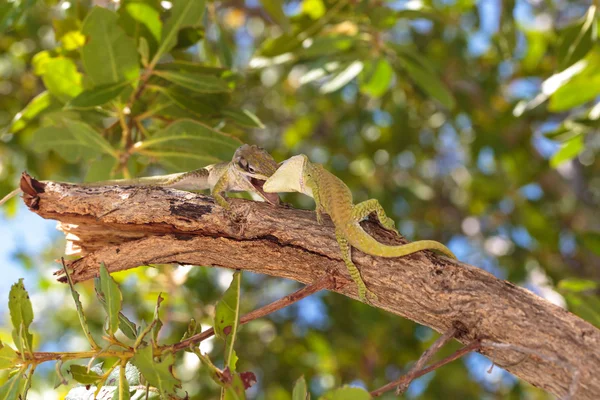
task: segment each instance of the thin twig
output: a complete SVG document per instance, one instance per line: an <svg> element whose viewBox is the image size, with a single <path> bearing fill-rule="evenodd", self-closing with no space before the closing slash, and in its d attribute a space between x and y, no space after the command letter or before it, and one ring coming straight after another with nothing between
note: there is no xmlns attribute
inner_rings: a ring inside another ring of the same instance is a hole
<svg viewBox="0 0 600 400"><path fill-rule="evenodd" d="M73 298L77 311L78 316L81 326L88 341L92 349L99 350L100 346L96 342L93 337L91 333L85 316L83 312L82 306L79 298L79 294L75 291L73 282L67 267L65 263L64 257L61 257L61 261L65 275L69 284L69 288Z"/></svg>
<svg viewBox="0 0 600 400"><path fill-rule="evenodd" d="M579 369L567 362L556 357L546 355L536 350L513 344L493 342L488 340L483 340L481 344L484 347L488 347L500 349L512 350L529 355L533 355L542 359L560 366L571 373L571 381L567 395L562 400L569 400L574 398L577 388L580 375ZM518 362L524 361L522 360Z"/></svg>
<svg viewBox="0 0 600 400"><path fill-rule="evenodd" d="M327 276L313 284L307 285L293 293L275 301L258 309L252 311L240 318L240 326L253 320L261 318L267 315L284 308L292 304L321 290L331 287L332 283L330 277ZM161 350L169 349L173 351L177 351L198 343L214 335L214 328L210 328L204 331L175 344L161 347Z"/></svg>
<svg viewBox="0 0 600 400"><path fill-rule="evenodd" d="M370 393L372 397L377 397L399 385L403 384L404 380L408 380L410 381L422 376L451 362L473 351L479 350L481 347L481 343L479 340L475 340L468 345L462 348L450 356L419 371L413 373L411 376L405 375L397 380L387 384L378 389L375 390Z"/></svg>
<svg viewBox="0 0 600 400"><path fill-rule="evenodd" d="M413 375L421 370L429 361L437 351L452 339L456 335L457 331L456 327L451 327L430 346L421 356L417 361L403 377L399 379L400 383L396 390L396 395L404 393L414 378Z"/></svg>

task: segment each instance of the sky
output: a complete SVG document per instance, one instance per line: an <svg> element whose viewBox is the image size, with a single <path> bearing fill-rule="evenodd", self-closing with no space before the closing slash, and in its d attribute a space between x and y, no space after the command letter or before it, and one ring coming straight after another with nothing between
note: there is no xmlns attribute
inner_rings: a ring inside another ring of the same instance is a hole
<svg viewBox="0 0 600 400"><path fill-rule="evenodd" d="M37 286L36 269L26 270L16 254L20 252L34 256L39 254L58 238L62 235L56 228L56 221L46 220L31 212L19 201L18 211L14 216L8 217L4 211L0 209L0 263L3 277L0 281L0 299L8 299L8 295L11 285L17 282L19 278L24 278L25 287L33 289ZM0 306L0 318L4 319L5 308ZM54 270L49 266L49 273ZM3 304L6 300L0 300Z"/></svg>

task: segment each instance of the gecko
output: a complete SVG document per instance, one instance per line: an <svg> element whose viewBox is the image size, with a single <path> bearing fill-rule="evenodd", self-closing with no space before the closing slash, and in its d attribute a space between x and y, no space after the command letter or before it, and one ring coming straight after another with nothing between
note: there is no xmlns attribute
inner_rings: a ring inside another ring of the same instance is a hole
<svg viewBox="0 0 600 400"><path fill-rule="evenodd" d="M341 250L343 260L351 277L358 287L358 294L361 301L368 302L367 295L375 301L378 297L367 288L358 269L351 259L351 246L367 254L382 257L400 257L427 249L437 250L452 258L457 258L446 246L436 241L430 240L422 240L398 246L391 246L380 243L362 229L359 222L374 212L382 226L388 230L396 232L394 221L386 215L384 209L376 199L371 199L354 205L351 191L345 183L322 166L311 162L306 155L298 155L290 158L282 163L275 173L264 182L263 189L266 193L299 192L309 196L315 200L317 221L322 224L322 212L328 213L335 226L335 236Z"/></svg>
<svg viewBox="0 0 600 400"><path fill-rule="evenodd" d="M222 193L227 192L240 192L244 191L256 193L267 202L274 204L279 204L279 198L277 194L263 192L262 187L265 180L274 173L277 168L277 164L270 154L263 149L255 145L244 144L236 150L231 161L214 164L190 171L165 175L145 177L130 179L122 179L83 183L83 187L92 187L109 185L124 186L155 186L192 191L209 189L217 204L226 209L230 210L230 205ZM16 189L0 200L0 206L13 197L22 192L22 189Z"/></svg>

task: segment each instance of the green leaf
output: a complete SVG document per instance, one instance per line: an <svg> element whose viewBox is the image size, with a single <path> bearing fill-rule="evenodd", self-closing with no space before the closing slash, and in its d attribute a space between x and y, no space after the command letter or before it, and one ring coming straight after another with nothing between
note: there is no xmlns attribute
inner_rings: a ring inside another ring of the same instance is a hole
<svg viewBox="0 0 600 400"><path fill-rule="evenodd" d="M205 75L221 76L228 71L226 68L210 66L205 64L192 61L182 60L174 60L172 61L159 64L156 66L155 71L180 71Z"/></svg>
<svg viewBox="0 0 600 400"><path fill-rule="evenodd" d="M567 302L569 310L597 327L600 327L600 304L600 297L596 295L566 291L562 291L563 295Z"/></svg>
<svg viewBox="0 0 600 400"><path fill-rule="evenodd" d="M86 44L82 49L82 60L86 71L95 85L103 85L120 82L124 80L131 81L139 77L139 66L137 48L135 41L126 35L125 31L117 24L118 17L116 13L105 8L96 6L89 13L83 23L82 32L89 38Z"/></svg>
<svg viewBox="0 0 600 400"><path fill-rule="evenodd" d="M360 80L360 91L373 97L377 98L386 93L389 88L394 75L393 69L385 57L372 61L370 60L365 62L365 67L359 76Z"/></svg>
<svg viewBox="0 0 600 400"><path fill-rule="evenodd" d="M32 148L38 152L47 152L53 150L67 161L73 163L82 158L86 159L91 158L96 155L95 149L90 148L81 143L72 135L70 131L54 126L40 128L34 132L32 143Z"/></svg>
<svg viewBox="0 0 600 400"><path fill-rule="evenodd" d="M286 32L290 30L290 25L288 19L283 10L283 4L281 0L260 0L263 7L267 12L272 19Z"/></svg>
<svg viewBox="0 0 600 400"><path fill-rule="evenodd" d="M32 142L33 149L39 152L46 152L52 150L69 162L75 162L82 158L87 159L96 158L101 151L117 159L118 155L107 140L105 139L90 126L83 122L71 120L66 118L61 118L54 121L54 125L41 128L35 131L33 135Z"/></svg>
<svg viewBox="0 0 600 400"><path fill-rule="evenodd" d="M239 324L240 304L240 295L241 273L238 271L233 274L233 280L221 299L216 305L214 325L216 336L225 341L225 366L229 368L231 372L235 372L236 368L237 356L234 350L234 345Z"/></svg>
<svg viewBox="0 0 600 400"><path fill-rule="evenodd" d="M97 182L116 178L120 178L122 176L116 176L112 173L120 163L112 157L104 155L103 156L92 161L87 163L87 172L84 179L84 182Z"/></svg>
<svg viewBox="0 0 600 400"><path fill-rule="evenodd" d="M298 38L296 34L290 33L285 33L273 39L265 40L259 53L265 57L273 57L297 50L302 44L302 40Z"/></svg>
<svg viewBox="0 0 600 400"><path fill-rule="evenodd" d="M598 255L600 255L600 233L592 232L588 232L583 234L582 239L583 246L588 249L594 253Z"/></svg>
<svg viewBox="0 0 600 400"><path fill-rule="evenodd" d="M370 394L362 388L350 387L343 387L331 391L320 397L320 400L370 400L371 398Z"/></svg>
<svg viewBox="0 0 600 400"><path fill-rule="evenodd" d="M148 4L141 2L129 2L124 6L129 15L140 24L145 26L153 39L154 39L158 42L161 36L162 26L160 18L160 12Z"/></svg>
<svg viewBox="0 0 600 400"><path fill-rule="evenodd" d="M549 110L556 112L564 111L592 100L600 94L600 46L595 46L593 50L582 60L562 71L553 75L542 83L543 92L538 96L550 96Z"/></svg>
<svg viewBox="0 0 600 400"><path fill-rule="evenodd" d="M187 339L193 336L198 333L201 327L201 325L197 323L196 319L191 318L186 331L182 337L180 341L186 340Z"/></svg>
<svg viewBox="0 0 600 400"><path fill-rule="evenodd" d="M218 47L218 56L220 61L222 65L228 68L231 68L233 64L233 58L232 49L234 45L231 40L228 40L226 33L223 29L219 29L219 33L217 45Z"/></svg>
<svg viewBox="0 0 600 400"><path fill-rule="evenodd" d="M89 125L80 121L76 121L65 119L64 124L65 126L78 141L80 143L90 148L95 149L95 155L100 151L111 156L116 159L119 157L116 151L108 141Z"/></svg>
<svg viewBox="0 0 600 400"><path fill-rule="evenodd" d="M94 384L98 382L102 379L102 376L92 370L88 370L86 366L74 364L70 366L70 372L74 379L78 382L86 385L90 384Z"/></svg>
<svg viewBox="0 0 600 400"><path fill-rule="evenodd" d="M21 1L6 1L0 2L0 32L3 33L9 28L21 27L21 21L27 11L34 8L36 1L34 0L25 0Z"/></svg>
<svg viewBox="0 0 600 400"><path fill-rule="evenodd" d="M50 93L60 101L65 103L82 92L82 74L78 72L75 64L73 60L66 58L59 57L50 59L44 64L44 72L42 78L44 84Z"/></svg>
<svg viewBox="0 0 600 400"><path fill-rule="evenodd" d="M89 108L103 105L108 102L116 98L130 82L124 81L94 87L94 88L84 91L67 103L66 107L73 108Z"/></svg>
<svg viewBox="0 0 600 400"><path fill-rule="evenodd" d="M33 311L30 299L23 283L23 277L18 282L12 285L9 295L9 308L11 320L13 328L12 335L15 345L21 353L32 351L33 338L31 333L29 331L29 327L33 320Z"/></svg>
<svg viewBox="0 0 600 400"><path fill-rule="evenodd" d="M25 386L25 380L22 373L18 372L7 380L4 385L0 386L0 400L20 400L21 398L20 394Z"/></svg>
<svg viewBox="0 0 600 400"><path fill-rule="evenodd" d="M370 20L373 27L380 31L385 30L391 29L398 21L402 17L399 12L395 12L384 6L379 7L371 7L368 11L368 16ZM408 16L409 19L412 16Z"/></svg>
<svg viewBox="0 0 600 400"><path fill-rule="evenodd" d="M170 172L186 171L198 168L198 166L203 166L213 164L224 160L222 160L211 156L194 154L193 152L182 153L175 151L161 151L145 150L142 154L146 155L154 159L163 166Z"/></svg>
<svg viewBox="0 0 600 400"><path fill-rule="evenodd" d="M170 16L166 21L163 27L160 44L158 49L152 61L151 65L155 65L162 56L170 51L177 44L177 35L180 30L185 27L195 27L200 25L205 11L205 0L174 0Z"/></svg>
<svg viewBox="0 0 600 400"><path fill-rule="evenodd" d="M592 100L600 94L600 72L596 76L587 76L576 77L563 85L551 95L548 109L553 112L562 112L570 109Z"/></svg>
<svg viewBox="0 0 600 400"><path fill-rule="evenodd" d="M84 313L83 312L83 307L80 298L79 293L75 290L73 282L70 274L63 259L63 269L65 273L73 299L75 303L78 316L80 324L89 343L92 348L95 349L99 348L92 335Z"/></svg>
<svg viewBox="0 0 600 400"><path fill-rule="evenodd" d="M171 371L173 369L174 359L173 354L162 355L162 361L155 361L153 354L153 350L152 346L147 346L143 348L138 348L135 354L131 360L131 364L135 365L143 376L150 385L157 388L163 395L176 394L176 389L181 387L180 381L174 377Z"/></svg>
<svg viewBox="0 0 600 400"><path fill-rule="evenodd" d="M119 314L121 310L122 302L122 294L118 285L110 275L104 263L101 263L100 268L100 277L96 278L97 282L96 286L98 299L99 297L103 303L107 316L107 325L106 330L111 336L115 333L119 327Z"/></svg>
<svg viewBox="0 0 600 400"><path fill-rule="evenodd" d="M304 58L314 58L326 56L330 57L333 55L347 52L352 49L353 49L356 43L356 38L342 35L337 35L335 36L330 36L318 37L314 39L310 46L297 52L298 56Z"/></svg>
<svg viewBox="0 0 600 400"><path fill-rule="evenodd" d="M168 88L153 86L152 88L158 91L175 104L182 109L189 111L196 119L203 119L218 114L222 107L224 107L229 101L230 97L229 93L215 93L205 94L196 93L193 95L188 91L183 90L176 86Z"/></svg>
<svg viewBox="0 0 600 400"><path fill-rule="evenodd" d="M45 72L48 61L52 60L53 58L49 51L40 51L34 55L31 62L33 67L34 74L38 76L42 76Z"/></svg>
<svg viewBox="0 0 600 400"><path fill-rule="evenodd" d="M21 360L17 353L10 347L0 342L0 370L7 369L14 367L16 363L21 361Z"/></svg>
<svg viewBox="0 0 600 400"><path fill-rule="evenodd" d="M453 95L446 87L444 83L434 74L408 58L399 57L398 59L400 64L414 82L429 95L441 102L444 106L451 109L454 108L455 102Z"/></svg>
<svg viewBox="0 0 600 400"><path fill-rule="evenodd" d="M527 47L525 56L522 62L523 67L527 71L535 71L541 61L542 58L546 53L549 43L548 32L544 31L530 30L524 30L523 32L525 35L527 43Z"/></svg>
<svg viewBox="0 0 600 400"><path fill-rule="evenodd" d="M560 61L560 69L563 69L583 58L591 49L598 36L597 31L596 10L596 6L591 5L584 17L579 21L565 28L560 35L558 47L557 56Z"/></svg>
<svg viewBox="0 0 600 400"><path fill-rule="evenodd" d="M149 62L150 56L150 51L148 43L146 39L142 37L140 37L138 47L138 51L140 55L141 59L142 65L147 66Z"/></svg>
<svg viewBox="0 0 600 400"><path fill-rule="evenodd" d="M129 383L126 374L126 368L123 368L123 364L119 368L119 384L117 388L114 393L113 400L130 400L130 394Z"/></svg>
<svg viewBox="0 0 600 400"><path fill-rule="evenodd" d="M339 72L333 75L333 77L320 88L320 93L328 93L336 91L340 89L351 81L362 71L363 67L363 63L360 61L354 61L345 68Z"/></svg>
<svg viewBox="0 0 600 400"><path fill-rule="evenodd" d="M553 169L557 167L564 162L570 161L579 155L583 151L584 147L584 135L578 135L563 143L562 147L551 157L550 161L550 165Z"/></svg>
<svg viewBox="0 0 600 400"><path fill-rule="evenodd" d="M160 307L160 305L164 299L161 295L161 294L158 295L153 318L152 335L152 336L154 343L158 343L157 338L158 340L158 335L163 325L162 320L161 322L159 313Z"/></svg>
<svg viewBox="0 0 600 400"><path fill-rule="evenodd" d="M82 47L85 43L86 38L79 30L73 30L75 31L70 31L64 34L61 39L62 48L68 51L72 51Z"/></svg>
<svg viewBox="0 0 600 400"><path fill-rule="evenodd" d="M37 118L42 113L47 110L56 109L59 105L57 101L52 97L48 91L44 91L31 100L23 110L15 115L11 123L10 132L15 133L21 130Z"/></svg>
<svg viewBox="0 0 600 400"><path fill-rule="evenodd" d="M137 338L137 328L136 324L129 320L124 314L120 312L119 315L119 328L123 333L127 337L132 340L136 340Z"/></svg>
<svg viewBox="0 0 600 400"><path fill-rule="evenodd" d="M302 12L310 17L311 19L316 20L320 19L326 12L326 8L322 0L304 0L302 3Z"/></svg>
<svg viewBox="0 0 600 400"><path fill-rule="evenodd" d="M67 400L73 400L84 399L88 400L93 399L119 399L118 394L119 388L122 383L121 381L122 373L125 372L126 384L130 389L123 397L129 394L130 398L139 399L146 399L146 392L145 385L141 386L139 372L134 365L128 363L123 371L121 366L117 366L104 381L101 381L96 384L89 384L85 386L77 386L72 388L68 393L66 397ZM156 400L160 399L160 394L151 390L149 394L148 399ZM97 364L90 370L100 375L103 374L102 368Z"/></svg>
<svg viewBox="0 0 600 400"><path fill-rule="evenodd" d="M224 400L245 400L246 398L245 394L245 390L243 382L239 374L232 374L231 381L224 387Z"/></svg>
<svg viewBox="0 0 600 400"><path fill-rule="evenodd" d="M166 71L154 71L154 74L181 87L200 93L222 93L231 91L227 82L219 78L210 75L186 72Z"/></svg>
<svg viewBox="0 0 600 400"><path fill-rule="evenodd" d="M205 165L230 159L235 151L241 144L239 140L209 127L197 121L182 119L171 124L148 139L137 145L135 150L141 154L155 158L162 164L171 169L181 171L195 169Z"/></svg>
<svg viewBox="0 0 600 400"><path fill-rule="evenodd" d="M222 109L221 113L239 125L243 127L254 128L264 128L265 126L256 115L249 111L245 109L239 110L230 108L228 109Z"/></svg>
<svg viewBox="0 0 600 400"><path fill-rule="evenodd" d="M119 24L127 33L131 37L138 43L138 52L144 46L146 49L144 53L140 51L144 65L148 64L151 55L156 52L161 35L162 29L162 25L160 13L160 7L157 2L153 3L149 2L132 0L122 2L118 10L119 16Z"/></svg>
<svg viewBox="0 0 600 400"><path fill-rule="evenodd" d="M301 376L296 382L293 391L292 396L292 400L310 400L310 394L309 394L304 376Z"/></svg>
<svg viewBox="0 0 600 400"><path fill-rule="evenodd" d="M183 119L174 122L137 146L136 149L156 148L178 150L184 150L190 146L200 154L211 155L216 158L222 160L229 160L234 152L242 143L238 139L216 130L195 120Z"/></svg>
<svg viewBox="0 0 600 400"><path fill-rule="evenodd" d="M63 16L63 18L57 18L52 20L52 26L54 30L55 41L61 41L63 37L71 32L80 30L81 25L81 21L75 16L69 16L68 14Z"/></svg>
<svg viewBox="0 0 600 400"><path fill-rule="evenodd" d="M569 278L567 279L563 279L558 283L557 288L562 291L581 292L592 291L599 287L600 283L590 280L574 278Z"/></svg>

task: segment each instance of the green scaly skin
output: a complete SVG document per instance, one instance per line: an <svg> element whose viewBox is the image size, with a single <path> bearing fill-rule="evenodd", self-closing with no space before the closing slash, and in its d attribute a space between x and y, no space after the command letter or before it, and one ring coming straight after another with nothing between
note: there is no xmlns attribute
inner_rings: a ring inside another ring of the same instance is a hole
<svg viewBox="0 0 600 400"><path fill-rule="evenodd" d="M318 223L322 222L322 212L326 213L331 217L336 229L335 234L342 253L342 257L351 277L357 285L360 301L368 301L367 295L375 301L378 297L366 287L358 269L352 261L351 256L351 246L356 248L367 254L383 257L400 257L427 249L437 250L452 258L456 258L454 254L445 246L437 241L429 240L418 241L399 246L388 246L377 241L363 230L359 222L370 214L375 212L382 226L391 231L395 231L395 222L386 215L384 210L377 200L371 199L354 205L350 189L338 178L325 169L322 165L310 162L306 155L298 155L284 161L277 171L266 181L263 187L264 191L269 193L292 192L299 192L314 197Z"/></svg>
<svg viewBox="0 0 600 400"><path fill-rule="evenodd" d="M111 180L87 183L81 185L85 187L91 187L112 185L121 186L156 186L191 191L204 190L208 189L218 205L228 210L230 206L223 194L227 192L255 192L266 201L275 204L279 204L279 197L275 194L265 193L262 189L263 182L276 171L278 165L269 153L257 146L244 144L235 151L232 161L211 165L191 171L166 175L127 179ZM20 188L16 189L0 200L0 205L21 192Z"/></svg>

